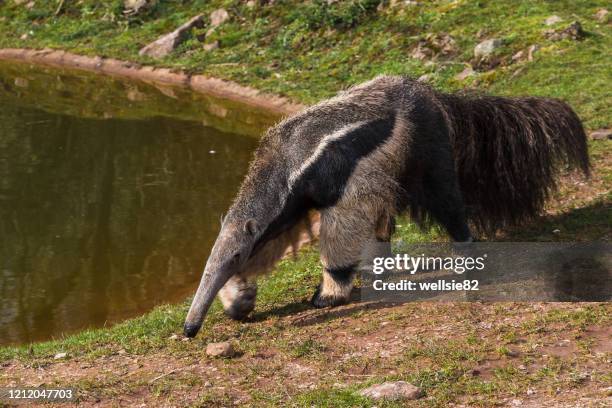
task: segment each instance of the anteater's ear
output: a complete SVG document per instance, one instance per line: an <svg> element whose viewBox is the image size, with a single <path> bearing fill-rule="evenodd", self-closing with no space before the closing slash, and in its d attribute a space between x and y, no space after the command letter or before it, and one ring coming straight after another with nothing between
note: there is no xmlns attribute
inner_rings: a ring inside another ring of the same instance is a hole
<svg viewBox="0 0 612 408"><path fill-rule="evenodd" d="M253 236L257 233L259 228L255 219L249 219L245 222L244 227L244 231L252 236Z"/></svg>

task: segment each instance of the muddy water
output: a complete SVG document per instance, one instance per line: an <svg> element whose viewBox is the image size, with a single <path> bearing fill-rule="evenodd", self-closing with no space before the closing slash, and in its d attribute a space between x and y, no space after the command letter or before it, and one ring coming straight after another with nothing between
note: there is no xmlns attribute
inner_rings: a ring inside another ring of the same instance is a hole
<svg viewBox="0 0 612 408"><path fill-rule="evenodd" d="M218 230L220 216L227 208L245 172L250 155L257 141L253 136L278 118L179 90L91 75L0 62L0 344L15 344L52 338L87 327L97 327L143 313L160 303L181 301L195 289L206 257Z"/></svg>

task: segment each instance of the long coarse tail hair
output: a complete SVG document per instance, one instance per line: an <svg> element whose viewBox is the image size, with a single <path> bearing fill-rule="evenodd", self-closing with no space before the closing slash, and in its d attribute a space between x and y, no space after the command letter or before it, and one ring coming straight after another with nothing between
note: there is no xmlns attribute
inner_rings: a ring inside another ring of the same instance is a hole
<svg viewBox="0 0 612 408"><path fill-rule="evenodd" d="M531 219L540 213L547 199L556 188L559 172L568 168L580 169L588 178L590 167L586 136L581 121L571 107L561 100L535 97L513 98L463 94L440 94L445 109L454 152L457 174L470 221L482 232L491 233L498 229Z"/></svg>

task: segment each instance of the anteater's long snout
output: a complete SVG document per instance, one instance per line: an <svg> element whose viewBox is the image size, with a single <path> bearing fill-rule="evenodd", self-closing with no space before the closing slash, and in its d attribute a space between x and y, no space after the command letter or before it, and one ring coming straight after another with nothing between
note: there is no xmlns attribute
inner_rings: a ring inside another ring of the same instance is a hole
<svg viewBox="0 0 612 408"><path fill-rule="evenodd" d="M193 300L184 325L184 335L191 338L197 334L201 327L207 312L215 297L220 290L230 278L232 274L228 268L209 268L208 264L204 272L195 296Z"/></svg>

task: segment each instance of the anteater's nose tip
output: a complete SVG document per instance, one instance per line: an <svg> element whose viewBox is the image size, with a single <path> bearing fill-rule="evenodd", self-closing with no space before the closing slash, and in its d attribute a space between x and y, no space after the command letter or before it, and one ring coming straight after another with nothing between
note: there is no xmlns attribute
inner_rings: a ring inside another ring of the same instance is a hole
<svg viewBox="0 0 612 408"><path fill-rule="evenodd" d="M187 337L192 338L196 336L201 327L201 325L193 324L187 324L187 322L184 326L184 335Z"/></svg>

